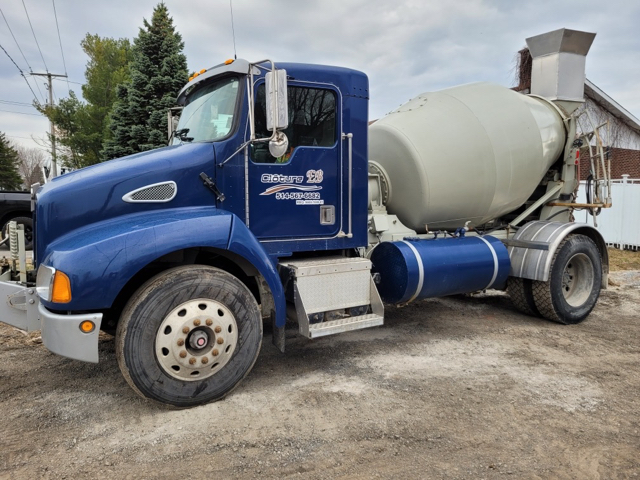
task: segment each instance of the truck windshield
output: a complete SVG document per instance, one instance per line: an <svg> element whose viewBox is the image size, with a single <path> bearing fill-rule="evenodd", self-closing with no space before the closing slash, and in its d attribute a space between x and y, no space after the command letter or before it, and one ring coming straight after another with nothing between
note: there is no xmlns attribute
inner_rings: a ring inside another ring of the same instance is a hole
<svg viewBox="0 0 640 480"><path fill-rule="evenodd" d="M181 114L173 143L179 143L183 141L203 142L219 140L228 135L233 124L239 89L239 80L236 76L207 83L193 92L187 97L185 106Z"/></svg>

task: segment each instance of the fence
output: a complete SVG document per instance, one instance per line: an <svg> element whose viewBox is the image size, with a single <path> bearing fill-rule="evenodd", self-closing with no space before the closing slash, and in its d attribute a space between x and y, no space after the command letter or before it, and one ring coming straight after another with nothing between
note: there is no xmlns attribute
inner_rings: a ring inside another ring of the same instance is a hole
<svg viewBox="0 0 640 480"><path fill-rule="evenodd" d="M612 180L612 208L602 209L601 213L596 218L597 228L602 234L607 244L623 249L640 250L640 179L628 179L629 175L624 175L622 180ZM594 224L594 218L586 211L575 211L574 216L576 221ZM578 194L578 203L586 203L586 182L581 182Z"/></svg>

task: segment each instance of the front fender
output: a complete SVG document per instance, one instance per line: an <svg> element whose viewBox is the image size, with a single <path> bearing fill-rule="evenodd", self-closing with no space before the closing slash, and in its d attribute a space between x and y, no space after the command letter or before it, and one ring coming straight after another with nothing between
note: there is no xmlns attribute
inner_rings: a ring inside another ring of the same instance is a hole
<svg viewBox="0 0 640 480"><path fill-rule="evenodd" d="M131 278L143 268L155 260L169 253L187 248L208 247L231 251L243 257L263 275L271 289L276 307L276 319L279 327L284 325L286 310L283 290L275 267L262 246L242 222L229 212L211 207L184 208L132 214L100 222L72 231L50 244L44 253L42 263L63 271L70 277L72 292L72 301L66 304L41 301L48 309L60 311L100 310L110 308L117 295Z"/></svg>

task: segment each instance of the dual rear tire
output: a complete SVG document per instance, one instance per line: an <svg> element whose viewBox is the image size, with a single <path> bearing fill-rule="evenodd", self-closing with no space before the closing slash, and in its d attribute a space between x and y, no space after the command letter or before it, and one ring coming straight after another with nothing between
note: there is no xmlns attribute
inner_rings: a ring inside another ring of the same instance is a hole
<svg viewBox="0 0 640 480"><path fill-rule="evenodd" d="M507 290L515 307L527 315L541 316L549 320L564 324L574 324L582 322L590 313L597 303L602 282L602 260L596 244L587 236L575 234L567 237L558 247L551 262L548 281L540 281L510 277L508 283Z"/></svg>

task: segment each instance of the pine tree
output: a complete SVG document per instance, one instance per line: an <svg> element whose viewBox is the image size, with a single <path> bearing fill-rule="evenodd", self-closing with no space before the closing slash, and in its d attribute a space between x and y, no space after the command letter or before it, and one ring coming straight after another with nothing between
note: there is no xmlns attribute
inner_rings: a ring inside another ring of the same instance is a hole
<svg viewBox="0 0 640 480"><path fill-rule="evenodd" d="M145 20L132 49L133 59L130 65L130 82L120 85L117 90L117 100L111 113L111 139L106 142L103 154L106 158L115 158L156 148L166 146L166 113L168 108L175 106L176 95L188 79L186 57L182 52L184 45L181 35L176 32L166 6L161 2L154 10L151 23Z"/></svg>
<svg viewBox="0 0 640 480"><path fill-rule="evenodd" d="M19 160L18 153L12 146L6 138L4 133L0 132L0 190L17 190L21 187L22 180L18 172L18 164Z"/></svg>
<svg viewBox="0 0 640 480"><path fill-rule="evenodd" d="M56 137L58 144L58 161L63 165L74 168L79 168L97 163L107 159L100 156L103 145L111 135L106 121L116 99L116 87L129 79L129 63L131 59L131 47L129 39L116 39L87 34L80 45L89 58L85 72L86 83L82 87L82 93L86 103L77 98L74 92L69 91L69 97L60 99L58 106L43 105L36 107L53 122L56 128Z"/></svg>

